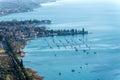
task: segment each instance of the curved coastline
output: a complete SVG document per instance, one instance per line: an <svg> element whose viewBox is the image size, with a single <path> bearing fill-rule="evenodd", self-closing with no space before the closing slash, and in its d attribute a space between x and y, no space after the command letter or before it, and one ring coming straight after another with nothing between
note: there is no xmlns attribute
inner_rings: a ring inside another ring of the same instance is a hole
<svg viewBox="0 0 120 80"><path fill-rule="evenodd" d="M28 74L29 72L29 76L30 75L35 79L39 80L43 80L44 77L42 76L37 75L37 72L29 68L25 68L25 70ZM7 14L7 16L13 14L24 13L24 12L28 13L26 12L31 12L35 9L39 7L36 7L31 10L28 9L27 11L27 9L23 11L15 12L9 12L9 11L5 13L1 12L2 14L1 13L0 17L6 16ZM24 42L20 44L21 46L19 47L25 48L23 47L27 44L25 44L26 42L27 41L31 39L35 39L33 38L29 38ZM25 53L23 51L22 54L19 55L22 57L24 57ZM38 6L41 7L41 5ZM3 26L5 26L4 24ZM43 1L43 3L44 3L44 2ZM6 26L7 26L7 25L6 24ZM17 55L17 54L16 53L16 55ZM24 64L24 63L23 62L23 64Z"/></svg>
<svg viewBox="0 0 120 80"><path fill-rule="evenodd" d="M83 35L88 34L88 31L85 31L84 28L81 30L74 29L68 30L50 30L45 27L36 27L32 25L35 24L33 25L37 24L35 25L40 24L51 24L51 21L49 20L40 20L42 21L36 20L30 20L20 21L15 20L11 21L2 21L0 22L1 26L1 36L5 38L7 41L9 45L9 47L14 56L12 57L18 62L18 66L22 67L21 68L21 70L23 70L26 76L30 77L31 75L33 79L34 78L37 79L39 78L41 80L44 78L42 76L38 76L36 73L38 72L31 70L33 69L25 68L24 69L22 58L20 58L25 56L25 54L22 50L25 46L26 45L26 41L31 40L29 39L34 39L36 37L47 37L52 36L50 37L57 36L73 35L77 35L79 34ZM30 76L27 75L27 73L30 75ZM49 47L51 48L50 44ZM48 41L46 40L45 40L46 42ZM62 42L61 40L60 42ZM4 35L5 34L7 35Z"/></svg>
<svg viewBox="0 0 120 80"><path fill-rule="evenodd" d="M49 0L46 1L42 1L42 2L41 1L31 2L31 3L29 3L29 7L27 3L26 5L24 4L24 7L21 6L20 4L17 3L12 3L12 2L1 2L1 5L2 5L2 3L4 4L7 4L9 3L14 6L15 5L16 7L7 9L8 8L2 7L3 8L3 10L0 10L0 17L2 17L2 16L10 15L10 14L15 14L15 13L24 13L24 12L31 12L34 11L34 9L38 8L42 6L42 4L45 4L46 3L56 2L56 0L50 1ZM30 4L31 4L31 7ZM19 2L20 3L20 2ZM17 6L16 5L17 5ZM26 5L27 5L27 6ZM9 7L9 6L8 6Z"/></svg>
<svg viewBox="0 0 120 80"><path fill-rule="evenodd" d="M116 26L110 26L114 28L110 31L110 27L109 25L100 25L98 22L102 23L101 22L101 20L94 19L97 21L98 21L97 23L93 24L92 25L86 22L86 20L84 20L86 23L83 24L88 24L87 27L92 26L91 28L95 29L96 31L95 33L93 30L92 32L96 34L89 35L89 40L87 40L91 42L90 46L91 45L92 52L86 52L84 51L83 53L79 51L77 52L76 46L75 49L69 51L69 50L64 48L66 53L60 51L63 51L64 51L62 47L59 49L55 46L51 46L54 48L52 49L51 50L48 46L43 49L44 51L41 51L41 47L47 45L47 42L45 45L43 42L45 38L43 38L39 40L34 39L34 37L26 39L26 40L28 43L29 44L24 44L25 46L23 47L25 47L23 51L26 51L26 57L23 58L23 62L25 67L29 67L27 70L32 71L30 72L28 73L34 73L38 72L37 74L42 76L43 75L45 80L55 80L53 79L61 80L61 78L64 80L68 79L69 80L76 80L80 79L93 80L99 79L106 80L104 79L111 80L115 78L115 76L111 76L117 71L113 71L114 70L119 69L118 65L114 64L115 63L119 63L118 60L114 60L114 58L118 58L119 60L119 53L118 53L119 49L118 48L120 47L118 44L117 46L119 38L117 38L118 34L116 34L119 30L118 28L114 29L115 27ZM66 37L55 37L56 42L58 42L60 43L59 39L63 41L63 42L67 42L65 40L64 38L67 38L67 39L71 41L71 39L68 39L69 38L68 36ZM109 68L113 69L113 70L108 69L108 66L107 65L103 66L101 65L104 64L109 64L110 67ZM52 41L51 36L50 38L46 38L49 42ZM95 20L92 20L87 17L83 19L91 20L91 22L90 23ZM112 23L116 22L111 19L107 20L110 21ZM66 62L69 66L62 67L62 69L60 67L66 65ZM103 23L103 21L107 24L106 19L104 20L102 20ZM103 74L98 73L103 71L102 70L104 71ZM57 26L53 24L53 25L57 27L62 26L62 25ZM76 40L77 38L77 40L81 37L78 37L74 39ZM29 70L29 68L34 69L32 70L33 71ZM60 57L63 56L62 58L58 58L60 54ZM67 48L71 47L72 46L67 46ZM82 18L78 18L81 20L82 22ZM59 19L55 19L58 21L60 21ZM116 32L114 33L113 34L113 30ZM55 20L53 20L51 17L52 21L55 21ZM108 26L107 28L103 26ZM93 54L93 51L97 51L95 52ZM74 26L75 26L74 22L73 25ZM109 73L112 71L113 73ZM81 24L82 23L78 24L81 25ZM71 38L73 38L73 37L69 37ZM40 44L37 43L41 42L40 43ZM115 55L113 54L114 52L115 54ZM86 73L83 72L87 71L86 72ZM110 16L113 17L115 16ZM74 21L73 18L72 20ZM112 24L115 25L117 24ZM51 25L50 27L52 28ZM100 29L103 28L102 30ZM91 31L90 29L88 30ZM117 40L112 40L115 39ZM32 45L35 44L37 45ZM44 45L39 45L42 44ZM49 53L50 50L50 55ZM55 62L58 61L57 63ZM90 69L93 68L95 69ZM63 71L65 70L66 72ZM103 77L98 77L101 76ZM63 22L65 21L61 21ZM62 24L64 23L60 23ZM71 27L73 28L75 27ZM64 40L62 40L63 38ZM50 45L52 45L51 43ZM76 48L76 52L75 50ZM57 51L58 49L59 51ZM41 53L43 52L43 54ZM58 54L56 53L60 53ZM116 54L117 52L118 54ZM46 58L47 56L47 60ZM47 68L46 66L47 64ZM56 68L57 66L57 70ZM34 71L35 69L36 71ZM50 8L49 9L50 11ZM66 28L66 25L65 26ZM97 28L99 29L96 29ZM31 42L28 42L29 41ZM37 46L39 47L36 47ZM39 51L41 52L38 52ZM54 54L51 54L52 53ZM69 54L71 55L68 55ZM114 57L111 57L112 56ZM28 61L30 62L27 62ZM72 64L69 64L70 63ZM115 66L112 66L113 65ZM88 71L90 72L87 72ZM104 77L105 76L107 77ZM91 78L92 77L94 78Z"/></svg>

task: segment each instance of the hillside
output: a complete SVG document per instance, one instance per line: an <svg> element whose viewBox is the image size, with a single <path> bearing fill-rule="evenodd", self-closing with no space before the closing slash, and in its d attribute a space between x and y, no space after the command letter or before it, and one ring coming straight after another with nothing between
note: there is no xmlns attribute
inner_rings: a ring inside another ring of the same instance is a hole
<svg viewBox="0 0 120 80"><path fill-rule="evenodd" d="M13 13L26 12L31 11L35 8L40 7L40 4L43 3L54 1L56 0L0 0L0 16L1 16Z"/></svg>

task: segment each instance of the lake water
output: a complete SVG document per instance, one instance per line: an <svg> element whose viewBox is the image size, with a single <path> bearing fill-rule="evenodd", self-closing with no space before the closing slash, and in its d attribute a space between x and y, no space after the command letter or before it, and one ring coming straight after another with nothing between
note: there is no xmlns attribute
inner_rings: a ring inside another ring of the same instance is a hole
<svg viewBox="0 0 120 80"><path fill-rule="evenodd" d="M70 36L63 36L47 37L43 37L37 38L33 40L28 41L26 46L24 49L25 53L26 51L26 56L23 58L25 66L37 71L39 75L40 75L44 76L44 80L120 80L120 36L119 38L120 32L120 10L118 6L118 5L110 3L101 3L103 2L95 3L84 3L78 2L75 0L76 2L71 2L72 0L70 2L66 2L70 0L63 0L65 1L60 1L52 3L44 4L43 7L34 10L33 12L19 13L5 16L0 18L0 20L9 20L16 19L20 20L31 19L49 19L53 21L52 25L48 25L46 26L50 29L80 29L84 28L90 32L91 34L86 35L84 36L80 35ZM49 47L51 46L52 48Z"/></svg>

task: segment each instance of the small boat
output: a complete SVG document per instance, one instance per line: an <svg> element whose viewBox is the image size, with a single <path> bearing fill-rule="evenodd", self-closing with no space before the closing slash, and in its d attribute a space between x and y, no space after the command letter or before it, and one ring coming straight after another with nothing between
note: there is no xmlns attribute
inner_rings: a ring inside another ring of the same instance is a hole
<svg viewBox="0 0 120 80"><path fill-rule="evenodd" d="M83 50L83 52L86 52L86 50Z"/></svg>
<svg viewBox="0 0 120 80"><path fill-rule="evenodd" d="M79 68L82 69L82 67Z"/></svg>
<svg viewBox="0 0 120 80"><path fill-rule="evenodd" d="M75 72L74 68L73 70L72 68L71 72Z"/></svg>
<svg viewBox="0 0 120 80"><path fill-rule="evenodd" d="M58 48L59 50L60 48L60 46L56 44L56 45Z"/></svg>
<svg viewBox="0 0 120 80"><path fill-rule="evenodd" d="M96 54L96 52L93 53Z"/></svg>
<svg viewBox="0 0 120 80"><path fill-rule="evenodd" d="M71 43L67 40L66 41L67 43Z"/></svg>
<svg viewBox="0 0 120 80"><path fill-rule="evenodd" d="M60 75L63 73L59 72L59 76Z"/></svg>
<svg viewBox="0 0 120 80"><path fill-rule="evenodd" d="M51 45L50 48L51 49L52 49Z"/></svg>
<svg viewBox="0 0 120 80"><path fill-rule="evenodd" d="M76 52L77 51L79 50L75 47L74 46Z"/></svg>

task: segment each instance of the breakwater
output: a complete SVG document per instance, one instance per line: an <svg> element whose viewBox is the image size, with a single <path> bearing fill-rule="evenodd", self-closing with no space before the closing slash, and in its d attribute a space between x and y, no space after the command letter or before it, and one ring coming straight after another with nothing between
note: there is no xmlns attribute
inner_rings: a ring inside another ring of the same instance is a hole
<svg viewBox="0 0 120 80"><path fill-rule="evenodd" d="M48 30L44 27L37 27L36 29L35 27L35 32L37 32L38 36L44 37L45 36L59 36L72 35L76 35L80 34L85 35L83 34L88 34L88 31L85 31L84 28L81 30L74 29L68 30Z"/></svg>

